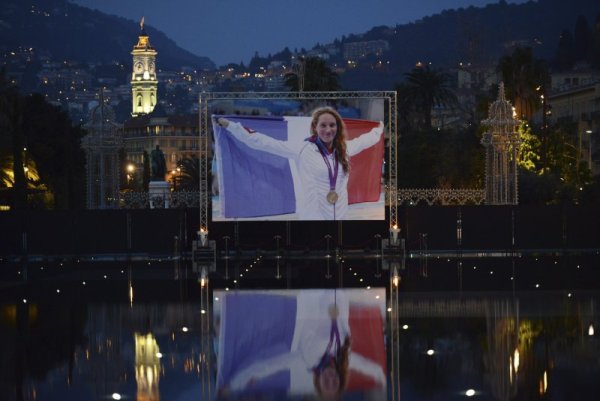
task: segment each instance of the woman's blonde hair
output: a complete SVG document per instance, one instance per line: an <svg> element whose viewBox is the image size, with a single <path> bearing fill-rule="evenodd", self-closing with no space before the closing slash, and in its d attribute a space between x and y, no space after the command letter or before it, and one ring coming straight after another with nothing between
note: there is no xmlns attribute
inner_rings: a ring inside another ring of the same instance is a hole
<svg viewBox="0 0 600 401"><path fill-rule="evenodd" d="M311 129L311 136L316 137L317 135L316 128L318 120L323 114L330 114L336 119L337 129L336 135L333 140L333 146L336 151L338 162L342 165L343 171L347 174L350 168L346 150L346 137L347 130L342 118L336 110L330 107L322 107L314 110L312 114Z"/></svg>

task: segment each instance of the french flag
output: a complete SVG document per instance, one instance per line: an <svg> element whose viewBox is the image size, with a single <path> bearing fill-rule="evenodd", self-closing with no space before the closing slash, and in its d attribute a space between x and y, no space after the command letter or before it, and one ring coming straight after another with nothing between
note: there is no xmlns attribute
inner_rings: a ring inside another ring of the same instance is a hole
<svg viewBox="0 0 600 401"><path fill-rule="evenodd" d="M288 158L249 148L224 132L226 130L213 122L213 131L215 135L215 150L217 158L219 190L219 206L223 218L248 218L292 214L296 212L296 197L293 176ZM384 143L383 136L379 143L350 158L351 172L348 184L348 194L349 204L378 201L380 197ZM255 131L282 141L288 141L297 144L299 148L310 135L310 127L311 117L269 117L225 116L229 121L241 123L250 133ZM347 130L347 141L371 130L380 123L375 121L355 119L344 119Z"/></svg>

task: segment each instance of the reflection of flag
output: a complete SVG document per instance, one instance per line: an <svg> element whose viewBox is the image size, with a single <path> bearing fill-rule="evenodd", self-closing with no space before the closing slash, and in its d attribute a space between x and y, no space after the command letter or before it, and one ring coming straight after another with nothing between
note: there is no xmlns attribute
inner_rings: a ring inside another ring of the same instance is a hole
<svg viewBox="0 0 600 401"><path fill-rule="evenodd" d="M362 355L384 367L386 366L386 356L383 341L378 341L383 335L383 320L379 311L377 308L353 305L351 305L349 311L349 324L352 335L352 351ZM350 391L359 390L366 390L378 387L374 379L358 372L350 370L347 389Z"/></svg>
<svg viewBox="0 0 600 401"><path fill-rule="evenodd" d="M223 337L220 346L219 362L217 380L217 388L227 386L235 373L259 361L264 360L283 353L289 352L294 334L294 320L296 312L296 298L263 294L237 294L233 293L221 298L224 305L221 327ZM266 389L273 390L286 390L290 383L290 371L281 371L268 377L257 380L252 384L253 390L258 391Z"/></svg>
<svg viewBox="0 0 600 401"><path fill-rule="evenodd" d="M222 213L226 218L265 216L293 213L297 210L292 176L287 158L252 149L236 140L231 135L219 135L222 129L217 126L213 127L217 133L215 140L219 149L219 179ZM288 140L287 122L281 118L248 118L228 117L230 121L239 122L246 128L259 132L278 140Z"/></svg>

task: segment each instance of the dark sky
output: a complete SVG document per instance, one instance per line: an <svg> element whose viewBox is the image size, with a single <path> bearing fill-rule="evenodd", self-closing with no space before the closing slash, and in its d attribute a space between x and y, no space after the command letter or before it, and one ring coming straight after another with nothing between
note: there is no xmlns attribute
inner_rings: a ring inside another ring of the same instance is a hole
<svg viewBox="0 0 600 401"><path fill-rule="evenodd" d="M292 50L301 48L310 49L317 43L328 43L344 35L367 32L373 26L404 24L442 11L471 5L479 7L499 1L497 0L71 0L72 2L110 14L118 15L138 22L144 15L146 24L161 30L183 48L201 56L207 56L220 66L230 62L248 62L256 51L263 56L280 51L287 46ZM509 0L508 3L522 3L526 0Z"/></svg>

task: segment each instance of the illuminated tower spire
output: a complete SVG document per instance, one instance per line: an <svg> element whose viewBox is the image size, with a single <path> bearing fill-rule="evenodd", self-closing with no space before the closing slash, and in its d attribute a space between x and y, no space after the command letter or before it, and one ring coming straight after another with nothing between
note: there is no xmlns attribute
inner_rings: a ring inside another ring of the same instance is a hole
<svg viewBox="0 0 600 401"><path fill-rule="evenodd" d="M131 83L132 85L132 116L138 116L152 112L157 102L157 82L155 63L157 53L150 43L149 38L144 29L144 17L141 18L140 25L140 33L137 44L133 48L131 53L133 57L133 66Z"/></svg>

